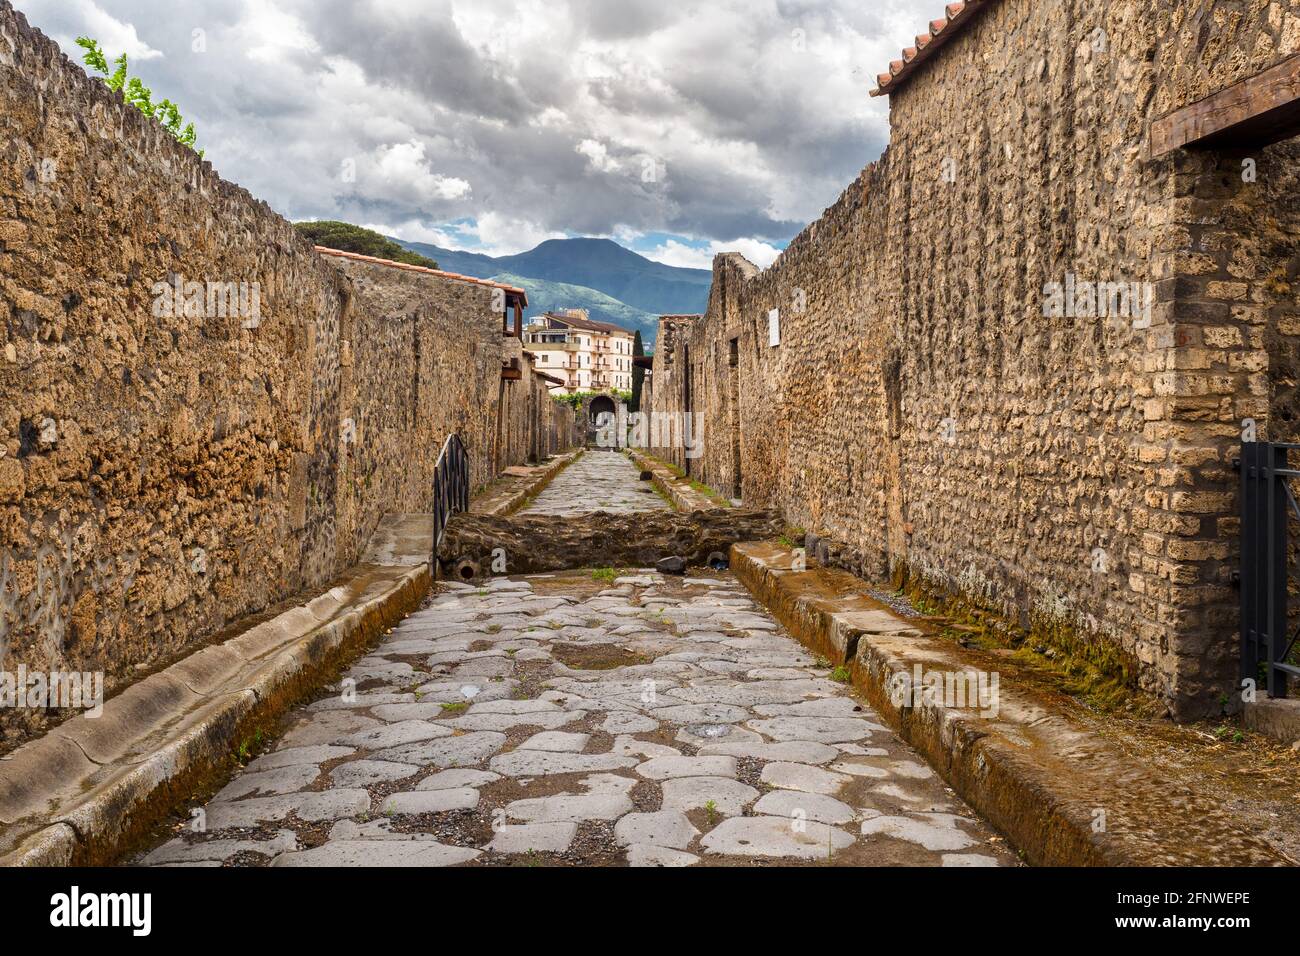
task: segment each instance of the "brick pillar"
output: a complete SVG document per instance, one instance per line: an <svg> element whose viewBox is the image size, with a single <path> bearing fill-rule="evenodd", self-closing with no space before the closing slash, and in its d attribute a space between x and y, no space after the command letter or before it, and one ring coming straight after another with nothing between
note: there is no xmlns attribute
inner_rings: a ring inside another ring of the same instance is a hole
<svg viewBox="0 0 1300 956"><path fill-rule="evenodd" d="M1239 158L1207 153L1182 153L1173 158L1169 203L1152 207L1155 242L1152 261L1156 303L1143 362L1148 391L1143 407L1147 426L1135 453L1143 481L1135 521L1141 544L1129 585L1142 596L1143 619L1139 627L1138 657L1155 668L1143 681L1169 701L1176 718L1209 716L1234 703L1237 668L1237 593L1232 580L1237 554L1237 475L1231 463L1239 454L1244 418L1264 423L1268 412L1267 353L1264 349L1263 311L1251 308L1252 286L1240 276L1234 255L1244 224L1237 214L1251 187L1241 179Z"/></svg>

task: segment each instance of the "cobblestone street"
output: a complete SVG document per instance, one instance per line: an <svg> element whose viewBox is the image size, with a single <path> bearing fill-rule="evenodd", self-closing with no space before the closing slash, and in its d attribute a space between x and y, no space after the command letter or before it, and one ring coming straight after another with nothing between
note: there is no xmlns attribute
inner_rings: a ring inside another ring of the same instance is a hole
<svg viewBox="0 0 1300 956"><path fill-rule="evenodd" d="M575 515L594 511L621 512L667 509L668 505L655 491L650 482L638 482L638 470L626 456L618 452L588 450L573 464L560 473L522 513L533 515Z"/></svg>
<svg viewBox="0 0 1300 956"><path fill-rule="evenodd" d="M205 833L185 832L141 857L146 865L618 865L751 864L762 861L803 864L980 866L1015 863L1003 844L925 764L761 609L727 571L682 579L635 571L612 579L586 571L489 581L485 586L442 584L428 607L410 616L346 674L356 685L335 687L292 715L274 749L250 762L204 809ZM591 455L584 481L614 462Z"/></svg>

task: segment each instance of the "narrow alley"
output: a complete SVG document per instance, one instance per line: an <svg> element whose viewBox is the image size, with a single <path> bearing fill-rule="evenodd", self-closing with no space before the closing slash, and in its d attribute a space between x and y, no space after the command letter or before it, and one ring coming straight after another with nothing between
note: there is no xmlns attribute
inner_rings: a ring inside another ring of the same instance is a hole
<svg viewBox="0 0 1300 956"><path fill-rule="evenodd" d="M226 785L179 835L136 859L147 865L571 865L620 864L673 866L771 861L789 864L981 866L1015 864L1004 843L946 788L939 777L758 605L729 572L695 571L684 577L605 569L492 579L483 584L441 583L427 606L401 623L337 685L287 717L285 734ZM630 511L664 507L621 454L588 453L538 498L531 511L561 515L597 509Z"/></svg>

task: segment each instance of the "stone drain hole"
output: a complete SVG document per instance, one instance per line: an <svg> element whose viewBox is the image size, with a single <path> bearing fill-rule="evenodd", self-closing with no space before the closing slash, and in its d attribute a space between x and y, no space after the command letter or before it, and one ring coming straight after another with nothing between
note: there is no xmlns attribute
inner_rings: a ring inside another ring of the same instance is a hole
<svg viewBox="0 0 1300 956"><path fill-rule="evenodd" d="M479 569L477 563L471 559L467 558L462 558L456 563L455 573L457 577L466 582L471 581L479 576Z"/></svg>

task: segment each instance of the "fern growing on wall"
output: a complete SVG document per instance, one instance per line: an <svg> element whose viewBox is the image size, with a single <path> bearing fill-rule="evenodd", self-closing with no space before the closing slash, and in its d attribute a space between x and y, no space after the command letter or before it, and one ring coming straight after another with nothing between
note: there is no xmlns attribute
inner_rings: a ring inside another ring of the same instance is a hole
<svg viewBox="0 0 1300 956"><path fill-rule="evenodd" d="M181 126L184 121L176 104L168 98L154 104L152 91L137 77L128 77L128 66L127 55L123 53L113 61L112 70L104 52L96 40L81 35L75 42L84 49L83 61L89 69L99 74L110 90L122 93L126 101L151 118L158 121L183 145L194 149L196 134L193 122ZM203 157L203 150L198 150L199 156Z"/></svg>

